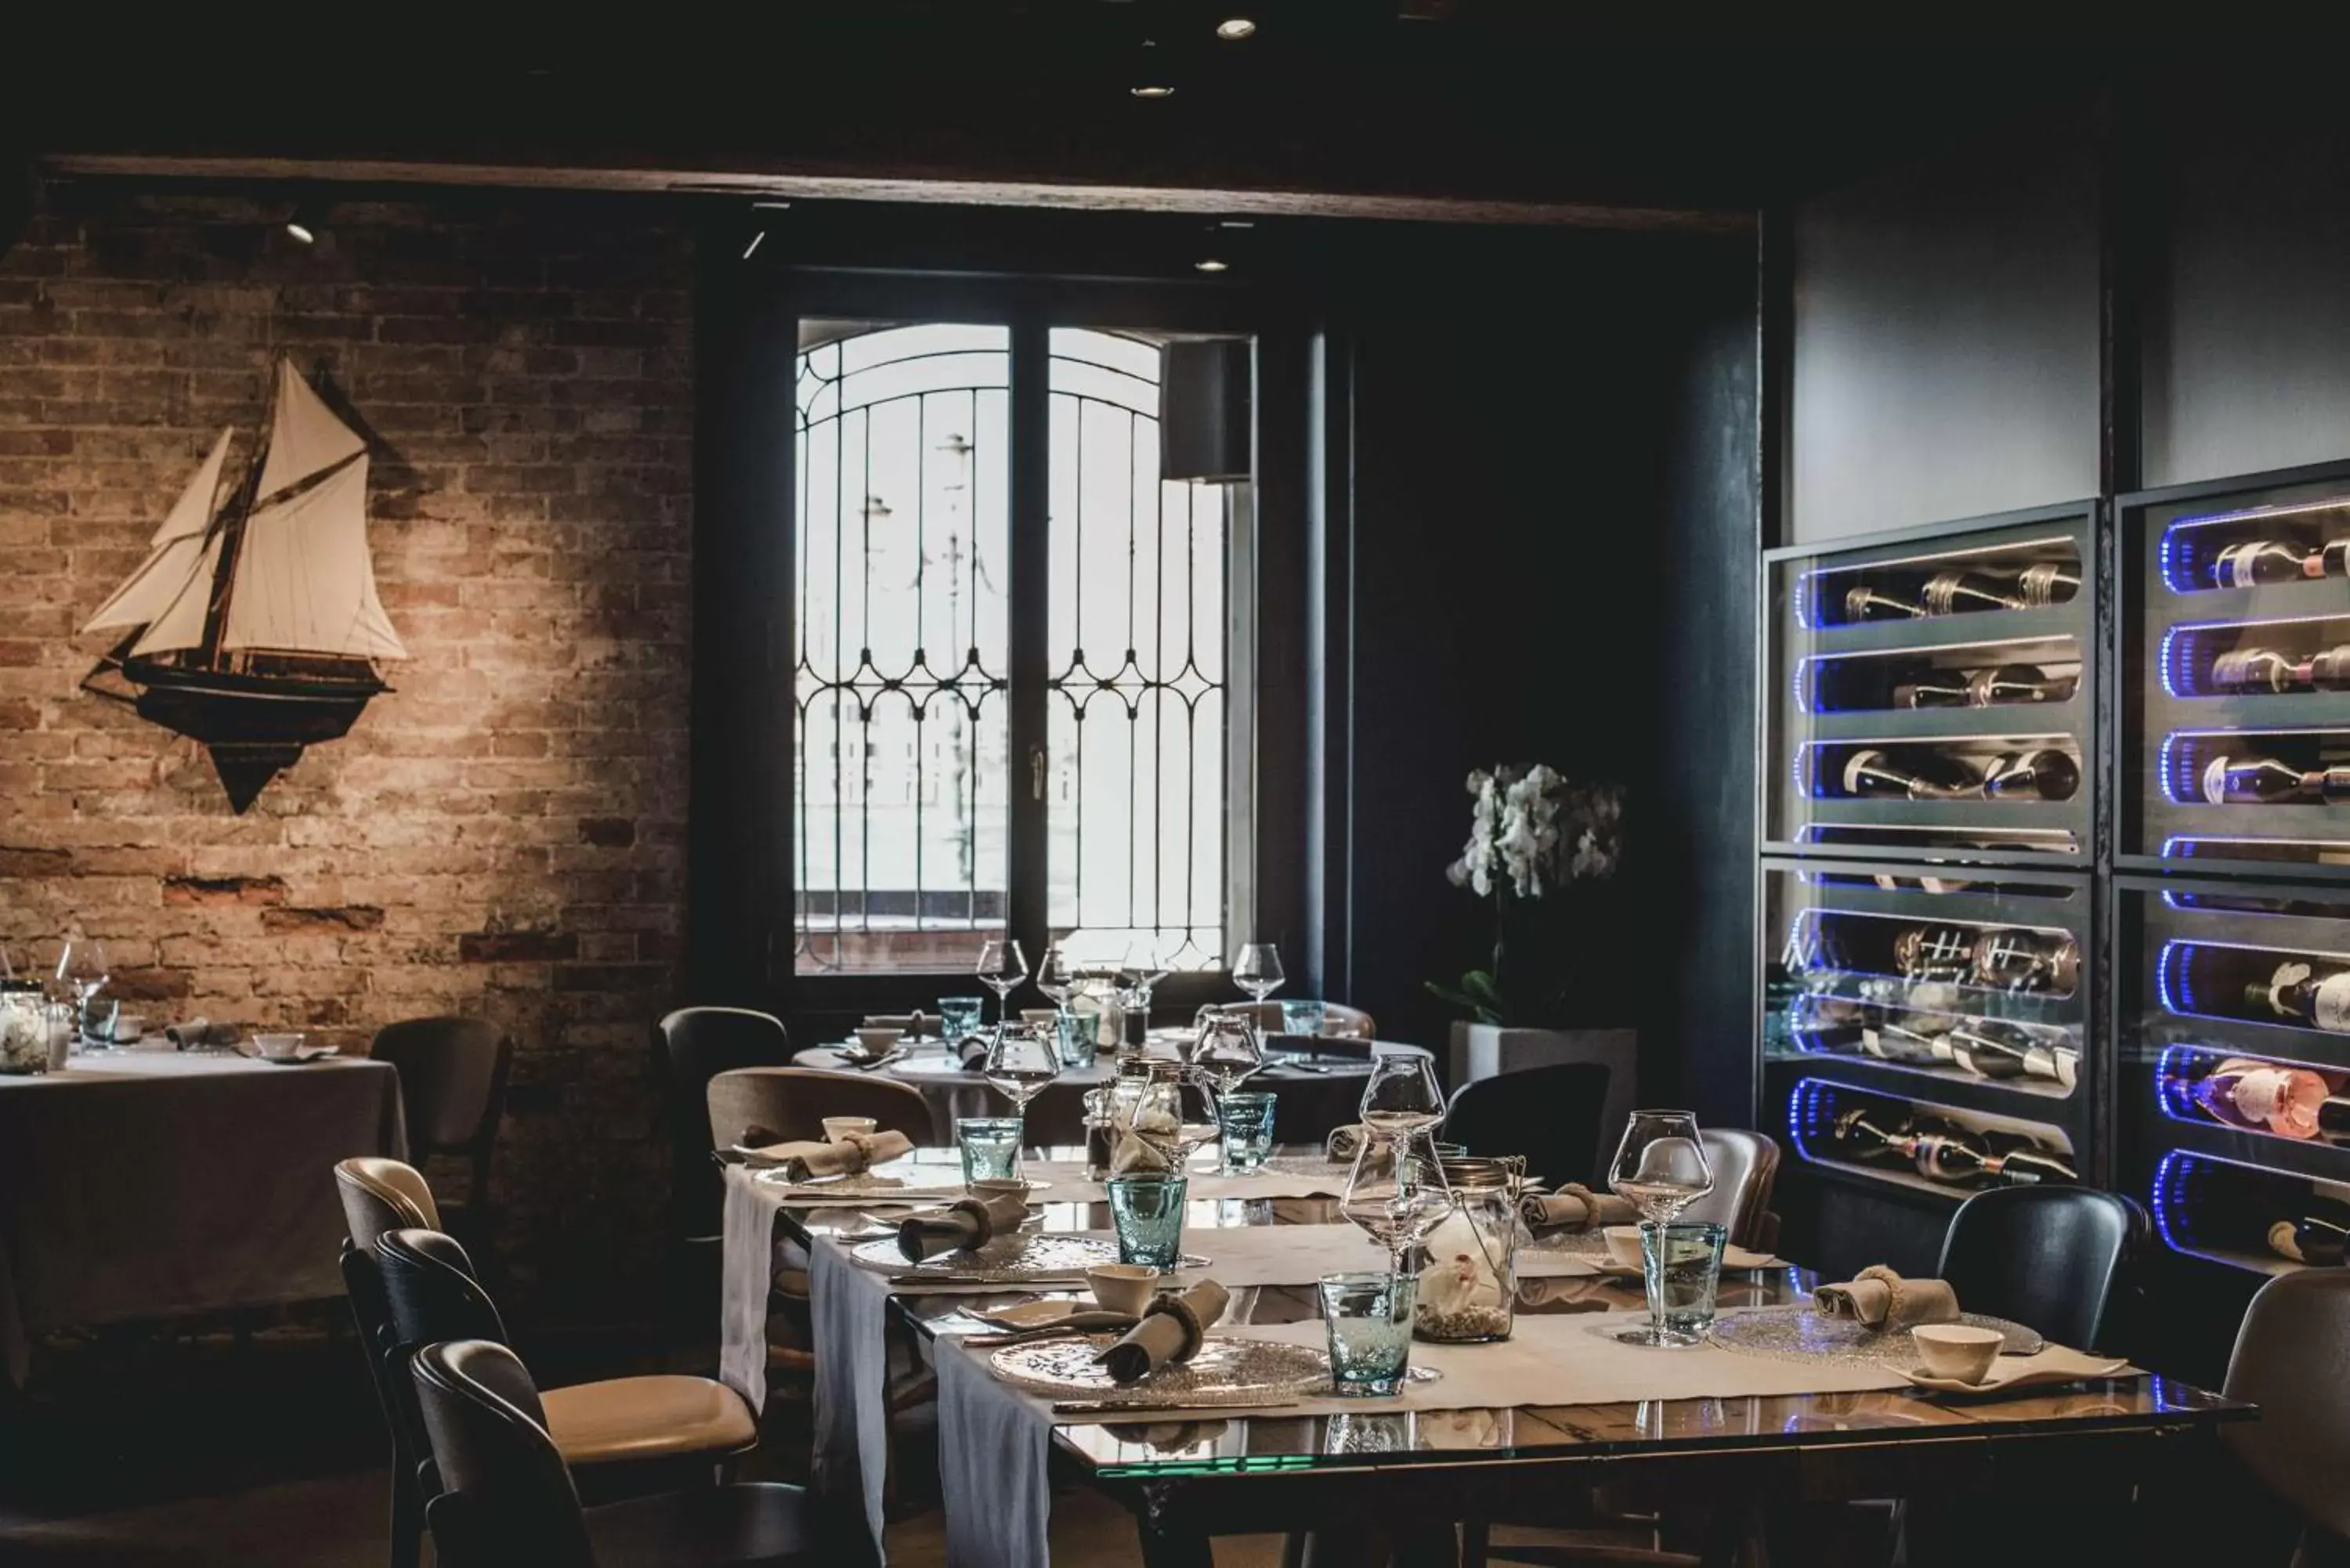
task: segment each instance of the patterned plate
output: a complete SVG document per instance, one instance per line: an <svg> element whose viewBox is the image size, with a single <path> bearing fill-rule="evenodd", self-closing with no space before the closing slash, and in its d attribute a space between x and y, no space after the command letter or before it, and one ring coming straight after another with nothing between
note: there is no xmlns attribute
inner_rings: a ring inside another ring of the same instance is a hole
<svg viewBox="0 0 2350 1568"><path fill-rule="evenodd" d="M1326 1354L1319 1348L1279 1343L1211 1336L1191 1362L1167 1367L1136 1384L1119 1385L1093 1359L1116 1336L1097 1334L1043 1340L1004 1347L993 1353L989 1362L997 1377L1024 1390L1053 1398L1109 1398L1141 1397L1175 1404L1245 1404L1294 1399L1301 1395L1330 1392L1331 1372Z"/></svg>
<svg viewBox="0 0 2350 1568"><path fill-rule="evenodd" d="M1069 1282L1082 1280L1086 1268L1118 1261L1118 1244L1107 1239L1055 1234L1025 1234L1017 1238L999 1237L976 1251L942 1253L917 1265L907 1262L894 1238L867 1241L851 1250L851 1258L861 1267L900 1275L933 1274L954 1280L978 1279L1003 1282ZM1180 1267L1192 1269L1206 1266L1207 1258L1186 1253Z"/></svg>
<svg viewBox="0 0 2350 1568"><path fill-rule="evenodd" d="M869 1206L953 1203L968 1194L962 1181L922 1184L868 1172L854 1176L793 1181L785 1167L772 1166L754 1171L753 1180L780 1189L783 1200L788 1203L846 1203Z"/></svg>
<svg viewBox="0 0 2350 1568"><path fill-rule="evenodd" d="M1711 1333L1714 1342L1727 1350L1788 1360L1825 1359L1853 1364L1879 1365L1907 1373L1923 1360L1908 1330L1874 1330L1849 1319L1826 1317L1807 1307L1788 1306L1742 1311L1717 1317ZM2026 1326L1988 1314L1962 1314L1959 1321L1968 1325L1995 1329L2004 1335L2003 1355L2032 1355L2044 1347L2041 1334Z"/></svg>

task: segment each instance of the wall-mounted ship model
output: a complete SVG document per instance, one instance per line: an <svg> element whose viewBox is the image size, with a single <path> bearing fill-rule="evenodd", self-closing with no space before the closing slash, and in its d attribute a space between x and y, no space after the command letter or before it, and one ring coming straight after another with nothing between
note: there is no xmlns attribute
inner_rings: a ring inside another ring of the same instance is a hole
<svg viewBox="0 0 2350 1568"><path fill-rule="evenodd" d="M243 814L271 777L296 761L307 745L344 736L370 699L388 689L374 661L408 657L380 600L367 535L368 452L365 440L334 413L287 359L278 361L265 439L248 467L224 497L222 483L233 431L225 429L151 542L150 555L82 628L125 633L85 684L99 694L131 702L140 716L205 745L235 811Z"/></svg>

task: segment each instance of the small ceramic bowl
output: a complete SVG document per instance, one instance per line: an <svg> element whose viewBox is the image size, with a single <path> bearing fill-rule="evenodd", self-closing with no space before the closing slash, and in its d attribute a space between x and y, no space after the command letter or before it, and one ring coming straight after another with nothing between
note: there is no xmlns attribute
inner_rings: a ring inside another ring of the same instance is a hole
<svg viewBox="0 0 2350 1568"><path fill-rule="evenodd" d="M1035 1027L1048 1029L1055 1027L1059 1015L1057 1009L1021 1009L1019 1015L1024 1022Z"/></svg>
<svg viewBox="0 0 2350 1568"><path fill-rule="evenodd" d="M1086 1279L1097 1303L1106 1310L1139 1316L1153 1297L1158 1281L1157 1272L1147 1265L1111 1262L1094 1265L1086 1271Z"/></svg>
<svg viewBox="0 0 2350 1568"><path fill-rule="evenodd" d="M253 1037L255 1052L261 1057L271 1060L286 1060L300 1054L306 1037L302 1033L257 1033Z"/></svg>
<svg viewBox="0 0 2350 1568"><path fill-rule="evenodd" d="M1960 1324L1938 1324L1915 1326L1910 1332L1922 1357L1926 1371L1933 1376L1977 1385L1987 1376L2003 1347L2004 1336L1997 1329Z"/></svg>
<svg viewBox="0 0 2350 1568"><path fill-rule="evenodd" d="M1610 1261L1620 1268L1638 1271L1644 1267L1640 1228L1637 1225L1617 1225L1604 1228L1602 1234Z"/></svg>
<svg viewBox="0 0 2350 1568"><path fill-rule="evenodd" d="M967 1183L967 1189L974 1196L983 1199L1005 1196L1017 1197L1024 1200L1032 1188L1030 1182L1017 1178L983 1178Z"/></svg>
<svg viewBox="0 0 2350 1568"><path fill-rule="evenodd" d="M860 1045L870 1056L880 1057L897 1047L903 1034L903 1030L895 1027L866 1026L855 1030L855 1035Z"/></svg>
<svg viewBox="0 0 2350 1568"><path fill-rule="evenodd" d="M827 1116L820 1121L827 1142L838 1143L851 1134L873 1134L879 1127L876 1119L868 1116Z"/></svg>

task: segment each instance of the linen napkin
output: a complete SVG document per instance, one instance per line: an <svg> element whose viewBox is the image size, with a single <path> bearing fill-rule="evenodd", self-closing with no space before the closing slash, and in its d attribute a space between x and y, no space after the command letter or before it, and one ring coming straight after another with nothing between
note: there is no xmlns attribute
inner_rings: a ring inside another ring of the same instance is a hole
<svg viewBox="0 0 2350 1568"><path fill-rule="evenodd" d="M907 1136L893 1129L874 1133L850 1133L836 1142L801 1141L749 1147L744 1151L754 1162L784 1168L789 1179L798 1181L813 1178L854 1175L911 1152L914 1145Z"/></svg>
<svg viewBox="0 0 2350 1568"><path fill-rule="evenodd" d="M234 1045L236 1040L236 1027L232 1023L215 1023L201 1016L181 1023L167 1025L162 1033L172 1046L183 1050L211 1045Z"/></svg>
<svg viewBox="0 0 2350 1568"><path fill-rule="evenodd" d="M956 1044L952 1049L962 1068L968 1071L977 1071L983 1064L989 1049L989 1041L982 1035L972 1035Z"/></svg>
<svg viewBox="0 0 2350 1568"><path fill-rule="evenodd" d="M1579 1231L1608 1225L1631 1223L1638 1218L1638 1212L1628 1201L1612 1194L1599 1194L1578 1183L1566 1183L1553 1194L1529 1194L1521 1200L1521 1218L1534 1231L1559 1230Z"/></svg>
<svg viewBox="0 0 2350 1568"><path fill-rule="evenodd" d="M1872 1329L1903 1329L1919 1324L1955 1322L1961 1316L1954 1288L1939 1279L1906 1279L1892 1269L1879 1265L1862 1270L1850 1282L1820 1285L1814 1293L1814 1309L1825 1316L1853 1319Z"/></svg>
<svg viewBox="0 0 2350 1568"><path fill-rule="evenodd" d="M1365 1124L1344 1124L1332 1131L1326 1139L1326 1157L1333 1163L1349 1163L1355 1159L1370 1130Z"/></svg>
<svg viewBox="0 0 2350 1568"><path fill-rule="evenodd" d="M1007 1193L985 1198L966 1198L947 1208L915 1213L900 1222L898 1234L899 1250L909 1262L918 1263L942 1253L979 1248L996 1236L1015 1234L1027 1214L1025 1201L1020 1195Z"/></svg>
<svg viewBox="0 0 2350 1568"><path fill-rule="evenodd" d="M1134 1383L1166 1366L1188 1361L1201 1347L1207 1331L1222 1316L1229 1303L1229 1293L1213 1280L1203 1280L1180 1293L1161 1293L1149 1303L1139 1324L1096 1357L1119 1385Z"/></svg>

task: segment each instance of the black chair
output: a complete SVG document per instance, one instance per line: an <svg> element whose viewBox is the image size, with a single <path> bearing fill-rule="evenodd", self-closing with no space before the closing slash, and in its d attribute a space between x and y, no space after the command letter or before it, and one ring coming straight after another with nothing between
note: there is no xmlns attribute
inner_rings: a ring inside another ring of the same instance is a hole
<svg viewBox="0 0 2350 1568"><path fill-rule="evenodd" d="M449 1568L814 1568L821 1561L800 1489L766 1482L690 1489L584 1509L561 1454L547 1430L544 1407L528 1372L509 1349L485 1340L429 1345L411 1363L417 1400L442 1490L427 1506L439 1563Z"/></svg>
<svg viewBox="0 0 2350 1568"><path fill-rule="evenodd" d="M1588 1182L1597 1162L1600 1125L1610 1077L1609 1068L1599 1063L1575 1063L1533 1068L1473 1081L1455 1092L1440 1136L1443 1141L1464 1146L1471 1156L1526 1156L1529 1176L1554 1183Z"/></svg>
<svg viewBox="0 0 2350 1568"><path fill-rule="evenodd" d="M2116 1194L2067 1186L2021 1186L1980 1191L1958 1207L1947 1230L1938 1273L1953 1287L1963 1309L2001 1316L2033 1327L2052 1341L2085 1350L2097 1349L2122 1270L2147 1231L2145 1213L2133 1200Z"/></svg>
<svg viewBox="0 0 2350 1568"><path fill-rule="evenodd" d="M484 1235L490 1165L504 1111L514 1046L512 1039L485 1019L434 1015L392 1023L377 1032L370 1048L371 1058L390 1063L398 1070L411 1158L418 1163L433 1155L454 1156L467 1160L470 1173L462 1205L441 1204L442 1228L479 1240Z"/></svg>
<svg viewBox="0 0 2350 1568"><path fill-rule="evenodd" d="M346 1216L348 1236L338 1258L357 1334L394 1446L390 1506L390 1568L416 1568L422 1553L424 1483L419 1476L426 1457L405 1353L395 1353L395 1336L378 1257L381 1238L402 1228L437 1226L438 1217L432 1192L421 1174L400 1161L377 1157L360 1157L339 1161L334 1172Z"/></svg>
<svg viewBox="0 0 2350 1568"><path fill-rule="evenodd" d="M672 1144L673 1166L671 1241L714 1243L721 1226L723 1182L712 1158L708 1085L721 1073L746 1067L788 1065L791 1053L789 1035L781 1021L765 1012L730 1007L691 1007L672 1012L659 1021L657 1042Z"/></svg>

